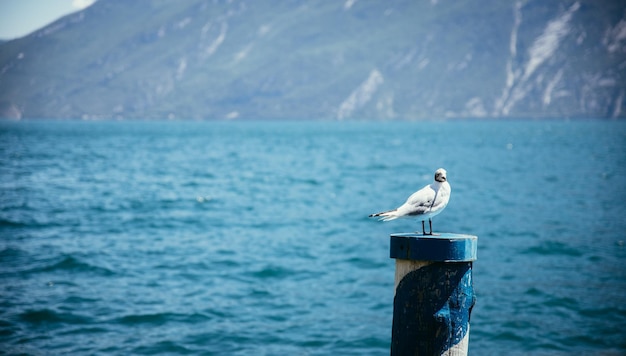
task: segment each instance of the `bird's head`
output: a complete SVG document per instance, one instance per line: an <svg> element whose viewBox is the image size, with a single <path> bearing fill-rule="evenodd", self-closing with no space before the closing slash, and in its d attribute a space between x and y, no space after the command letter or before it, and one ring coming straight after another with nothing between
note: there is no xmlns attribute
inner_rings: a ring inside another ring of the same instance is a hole
<svg viewBox="0 0 626 356"><path fill-rule="evenodd" d="M447 181L447 173L445 169L441 168L436 170L434 180L435 178L435 181L442 183Z"/></svg>

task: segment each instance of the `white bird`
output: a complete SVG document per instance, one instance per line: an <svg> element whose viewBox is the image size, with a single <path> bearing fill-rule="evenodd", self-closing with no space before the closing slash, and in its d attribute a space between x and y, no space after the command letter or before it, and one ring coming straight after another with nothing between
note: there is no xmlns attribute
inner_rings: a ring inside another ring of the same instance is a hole
<svg viewBox="0 0 626 356"><path fill-rule="evenodd" d="M434 182L413 193L406 201L405 203L396 209L369 215L369 217L379 217L383 221L388 221L400 218L416 217L422 219L422 227L424 235L432 235L432 218L442 212L449 202L451 192L451 188L447 180L447 172L442 168L436 170L434 178ZM430 233L426 234L424 224L426 218L429 221Z"/></svg>

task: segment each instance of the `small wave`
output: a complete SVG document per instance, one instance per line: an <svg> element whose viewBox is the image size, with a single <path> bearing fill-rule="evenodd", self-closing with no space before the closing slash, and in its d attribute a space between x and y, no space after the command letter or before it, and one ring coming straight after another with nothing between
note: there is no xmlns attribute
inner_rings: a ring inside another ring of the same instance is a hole
<svg viewBox="0 0 626 356"><path fill-rule="evenodd" d="M524 292L526 293L524 294L531 296L544 296L545 294L545 293L536 288L532 287L534 288L530 288Z"/></svg>
<svg viewBox="0 0 626 356"><path fill-rule="evenodd" d="M151 314L135 314L122 317L116 320L117 323L125 325L137 325L141 324L162 325L171 322L198 323L212 319L209 316L197 313L191 314L163 313L153 313Z"/></svg>
<svg viewBox="0 0 626 356"><path fill-rule="evenodd" d="M561 242L555 241L544 241L540 245L531 247L523 251L524 254L552 255L562 255L575 257L579 257L583 255L581 251L577 249L567 245Z"/></svg>
<svg viewBox="0 0 626 356"><path fill-rule="evenodd" d="M172 270L179 270L181 274L189 274L193 272L198 272L209 271L213 268L206 262L202 261L197 262L179 263L166 263L160 264L155 266L155 269Z"/></svg>
<svg viewBox="0 0 626 356"><path fill-rule="evenodd" d="M581 315L583 315L587 317L591 317L599 319L606 318L604 319L616 318L614 317L626 318L626 309L622 308L602 307L594 308L582 309L579 311Z"/></svg>
<svg viewBox="0 0 626 356"><path fill-rule="evenodd" d="M1 250L0 251L0 261L5 261L21 257L24 255L24 251L20 249L12 248L13 247L8 247Z"/></svg>
<svg viewBox="0 0 626 356"><path fill-rule="evenodd" d="M579 309L579 305L578 301L572 298L566 297L554 297L542 303L545 306L552 308L566 308L571 310L578 311Z"/></svg>
<svg viewBox="0 0 626 356"><path fill-rule="evenodd" d="M223 259L221 260L217 260L212 262L212 266L214 266L218 268L233 268L238 267L242 264L233 259Z"/></svg>
<svg viewBox="0 0 626 356"><path fill-rule="evenodd" d="M196 202L201 204L208 203L216 203L217 201L217 199L210 195L199 195L197 196L196 197Z"/></svg>
<svg viewBox="0 0 626 356"><path fill-rule="evenodd" d="M64 300L64 304L81 304L85 303L86 304L93 303L98 301L98 299L88 298L77 296L69 296Z"/></svg>
<svg viewBox="0 0 626 356"><path fill-rule="evenodd" d="M195 354L196 352L177 343L172 341L162 341L153 345L145 346L141 346L134 349L132 351L133 354L160 354L164 353L173 354Z"/></svg>
<svg viewBox="0 0 626 356"><path fill-rule="evenodd" d="M130 315L122 317L117 320L117 323L125 325L148 324L160 325L164 324L168 322L171 314L165 313L157 313L155 314L148 314Z"/></svg>
<svg viewBox="0 0 626 356"><path fill-rule="evenodd" d="M317 179L309 177L297 177L289 176L291 177L286 177L287 182L285 183L289 186L294 186L302 184L302 185L311 186L320 186L324 183L323 182Z"/></svg>
<svg viewBox="0 0 626 356"><path fill-rule="evenodd" d="M32 225L30 224L25 222L17 221L5 218L0 218L0 227L27 227Z"/></svg>
<svg viewBox="0 0 626 356"><path fill-rule="evenodd" d="M82 326L70 330L59 332L59 335L69 335L67 336L78 335L93 334L104 333L108 332L111 330L101 327L86 327Z"/></svg>
<svg viewBox="0 0 626 356"><path fill-rule="evenodd" d="M75 223L69 220L66 221L54 220L49 217L49 215L39 214L34 214L30 216L24 216L17 218L0 218L0 228L21 228L42 229L54 227L59 227L71 225L75 225ZM55 213L54 211L51 213Z"/></svg>
<svg viewBox="0 0 626 356"><path fill-rule="evenodd" d="M391 167L388 165L383 163L377 162L369 164L366 166L366 170L371 171L386 171L390 169Z"/></svg>
<svg viewBox="0 0 626 356"><path fill-rule="evenodd" d="M89 318L84 316L68 313L60 313L53 310L47 309L40 309L36 310L29 310L19 314L19 319L24 322L33 324L52 323L77 324L89 324L93 321Z"/></svg>
<svg viewBox="0 0 626 356"><path fill-rule="evenodd" d="M355 257L354 257L347 260L349 264L362 269L380 269L380 268L385 266L386 265L382 262L376 262L375 260L363 258Z"/></svg>
<svg viewBox="0 0 626 356"><path fill-rule="evenodd" d="M294 274L294 271L286 269L282 267L276 266L267 266L250 274L254 277L264 279L279 278L283 278Z"/></svg>
<svg viewBox="0 0 626 356"><path fill-rule="evenodd" d="M511 341L517 341L522 342L527 341L525 336L520 333L516 333L509 331L505 332L502 332L495 335L494 334L494 339L496 340Z"/></svg>
<svg viewBox="0 0 626 356"><path fill-rule="evenodd" d="M515 330L523 331L524 330L532 330L537 326L525 320L511 320L513 321L508 321L503 323L502 325L503 327Z"/></svg>
<svg viewBox="0 0 626 356"><path fill-rule="evenodd" d="M62 260L55 263L47 266L39 267L29 271L31 273L51 272L58 271L85 272L94 273L105 276L111 276L116 274L107 268L95 266L89 264L81 261L77 258L72 256L65 256Z"/></svg>

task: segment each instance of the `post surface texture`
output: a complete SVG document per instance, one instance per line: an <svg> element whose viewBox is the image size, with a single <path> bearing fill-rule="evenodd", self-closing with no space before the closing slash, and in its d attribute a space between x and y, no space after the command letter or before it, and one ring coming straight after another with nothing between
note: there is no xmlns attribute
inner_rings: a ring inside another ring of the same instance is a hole
<svg viewBox="0 0 626 356"><path fill-rule="evenodd" d="M390 257L396 259L396 286L394 302L391 355L467 355L469 332L469 322L472 308L475 302L472 278L472 263L476 258L477 237L469 235L445 234L434 236L427 236L416 234L391 234Z"/></svg>

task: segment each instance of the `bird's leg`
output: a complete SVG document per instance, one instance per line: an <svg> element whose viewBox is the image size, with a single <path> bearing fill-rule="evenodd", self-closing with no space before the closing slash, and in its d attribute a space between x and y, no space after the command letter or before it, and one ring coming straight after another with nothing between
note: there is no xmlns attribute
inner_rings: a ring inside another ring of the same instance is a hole
<svg viewBox="0 0 626 356"><path fill-rule="evenodd" d="M430 236L431 235L433 235L432 226L432 221L429 217Z"/></svg>
<svg viewBox="0 0 626 356"><path fill-rule="evenodd" d="M425 224L423 220L422 219L422 223L423 235L426 235L425 230Z"/></svg>

